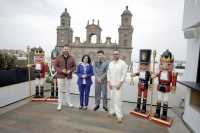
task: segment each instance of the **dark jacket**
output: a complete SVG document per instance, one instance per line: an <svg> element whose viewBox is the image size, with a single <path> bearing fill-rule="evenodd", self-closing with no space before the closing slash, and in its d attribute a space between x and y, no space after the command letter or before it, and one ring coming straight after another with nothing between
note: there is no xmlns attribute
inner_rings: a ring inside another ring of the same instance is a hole
<svg viewBox="0 0 200 133"><path fill-rule="evenodd" d="M58 55L60 56L57 56L55 60L54 67L57 73L56 78L63 78L67 77L68 79L72 79L72 73L75 71L76 67L75 59L70 55L67 57L67 62L64 61L66 61L63 55ZM70 73L69 74L65 74L62 72L64 68L65 69L68 70L66 71L70 70Z"/></svg>

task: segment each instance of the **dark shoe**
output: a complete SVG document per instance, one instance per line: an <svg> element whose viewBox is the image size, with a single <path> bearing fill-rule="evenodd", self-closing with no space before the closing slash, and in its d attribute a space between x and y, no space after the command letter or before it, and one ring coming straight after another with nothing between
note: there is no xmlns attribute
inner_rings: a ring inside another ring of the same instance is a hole
<svg viewBox="0 0 200 133"><path fill-rule="evenodd" d="M82 110L84 108L81 106L80 105L79 110Z"/></svg>
<svg viewBox="0 0 200 133"><path fill-rule="evenodd" d="M134 110L134 111L139 112L141 107L141 97L138 97L137 101L137 105L135 109Z"/></svg>
<svg viewBox="0 0 200 133"><path fill-rule="evenodd" d="M145 114L146 113L146 109L142 109L141 112L141 113Z"/></svg>
<svg viewBox="0 0 200 133"><path fill-rule="evenodd" d="M154 117L159 118L160 118L161 105L161 103L159 102L157 102L156 111L155 115L154 116Z"/></svg>
<svg viewBox="0 0 200 133"><path fill-rule="evenodd" d="M155 113L154 116L156 118L160 118L160 114Z"/></svg>
<svg viewBox="0 0 200 133"><path fill-rule="evenodd" d="M84 106L83 109L86 110L87 110L87 106Z"/></svg>
<svg viewBox="0 0 200 133"><path fill-rule="evenodd" d="M107 107L103 107L103 109L107 112L108 112L108 108Z"/></svg>
<svg viewBox="0 0 200 133"><path fill-rule="evenodd" d="M167 120L167 116L163 115L162 114L161 119L166 121Z"/></svg>
<svg viewBox="0 0 200 133"><path fill-rule="evenodd" d="M139 112L140 110L140 108L136 107L134 110L134 111Z"/></svg>
<svg viewBox="0 0 200 133"><path fill-rule="evenodd" d="M40 89L40 95L42 99L44 96L44 87L42 85Z"/></svg>
<svg viewBox="0 0 200 133"><path fill-rule="evenodd" d="M96 105L93 110L95 111L99 109L99 105Z"/></svg>
<svg viewBox="0 0 200 133"><path fill-rule="evenodd" d="M35 95L34 98L40 98L40 96L39 95Z"/></svg>
<svg viewBox="0 0 200 133"><path fill-rule="evenodd" d="M36 86L35 91L36 92L34 98L39 98L39 86Z"/></svg>
<svg viewBox="0 0 200 133"><path fill-rule="evenodd" d="M146 103L147 101L144 97L143 101L141 113L145 114L146 112Z"/></svg>
<svg viewBox="0 0 200 133"><path fill-rule="evenodd" d="M161 119L166 121L167 119L168 105L168 103L164 103L163 108L163 113L161 117Z"/></svg>

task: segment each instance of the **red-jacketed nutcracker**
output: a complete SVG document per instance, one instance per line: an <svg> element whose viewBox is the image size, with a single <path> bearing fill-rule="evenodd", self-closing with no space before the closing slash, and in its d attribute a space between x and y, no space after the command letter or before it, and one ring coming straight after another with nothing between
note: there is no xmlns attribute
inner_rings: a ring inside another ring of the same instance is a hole
<svg viewBox="0 0 200 133"><path fill-rule="evenodd" d="M151 63L151 49L141 49L140 52L139 72L133 74L133 76L138 76L139 78L138 86L138 90L137 105L134 111L139 112L145 114L146 112L146 107L147 101L148 91L150 84L152 84L150 67ZM142 101L142 108L141 105L141 99Z"/></svg>
<svg viewBox="0 0 200 133"><path fill-rule="evenodd" d="M44 86L45 78L47 74L48 66L45 62L45 58L44 57L45 53L41 47L37 47L39 48L35 48L34 57L34 64L31 66L34 67L35 83L35 96L33 97L38 98L43 98L44 96Z"/></svg>
<svg viewBox="0 0 200 133"><path fill-rule="evenodd" d="M168 113L168 100L170 92L174 92L176 90L177 74L177 73L173 71L173 68L174 58L172 54L169 50L167 50L161 55L160 60L159 73L155 75L157 76L154 77L158 77L158 81L157 90L158 94L156 110L154 117L159 118L166 121L167 119L168 121L167 111ZM160 115L161 109L161 104L162 106L162 115ZM163 106L162 104L163 102Z"/></svg>

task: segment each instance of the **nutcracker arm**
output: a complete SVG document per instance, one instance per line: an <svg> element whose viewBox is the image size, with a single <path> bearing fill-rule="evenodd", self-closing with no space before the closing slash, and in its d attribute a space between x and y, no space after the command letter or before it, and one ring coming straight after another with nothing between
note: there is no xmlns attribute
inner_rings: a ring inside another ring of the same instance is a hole
<svg viewBox="0 0 200 133"><path fill-rule="evenodd" d="M139 72L135 73L132 73L131 76L132 78L138 76L139 76Z"/></svg>
<svg viewBox="0 0 200 133"><path fill-rule="evenodd" d="M160 75L158 74L153 73L152 72L151 77L152 80L158 77Z"/></svg>
<svg viewBox="0 0 200 133"><path fill-rule="evenodd" d="M28 68L33 67L34 69L35 65L36 64L27 64L27 66Z"/></svg>

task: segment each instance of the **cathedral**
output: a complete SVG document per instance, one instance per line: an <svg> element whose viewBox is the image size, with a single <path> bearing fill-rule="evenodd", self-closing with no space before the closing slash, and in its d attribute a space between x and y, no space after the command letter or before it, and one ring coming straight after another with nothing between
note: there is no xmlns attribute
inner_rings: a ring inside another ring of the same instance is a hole
<svg viewBox="0 0 200 133"><path fill-rule="evenodd" d="M85 54L89 54L94 61L95 57L98 50L104 50L105 54L108 59L111 59L112 55L112 50L115 49L119 49L121 54L121 58L126 61L127 64L131 64L132 43L133 26L132 25L132 14L128 8L128 6L126 6L126 8L121 15L121 24L119 28L118 29L119 38L118 39L118 43L116 42L112 43L111 37L106 37L106 41L104 42L101 41L101 33L102 29L100 26L99 21L95 24L94 20L92 20L92 23L89 23L89 20L86 27L86 40L85 42L81 42L79 37L75 37L74 42L73 39L73 30L71 26L71 17L66 8L62 15L61 13L60 20L60 26L57 27L57 43L56 47L60 50L65 46L69 46L71 49L72 54L75 58L78 61L76 62L81 61L82 56ZM96 37L95 42L92 42L92 37L94 36Z"/></svg>

